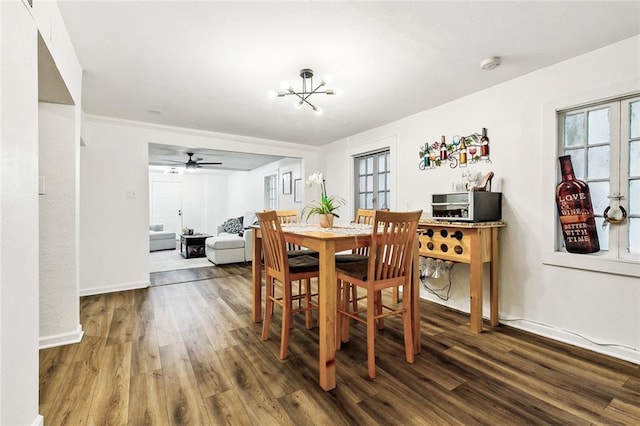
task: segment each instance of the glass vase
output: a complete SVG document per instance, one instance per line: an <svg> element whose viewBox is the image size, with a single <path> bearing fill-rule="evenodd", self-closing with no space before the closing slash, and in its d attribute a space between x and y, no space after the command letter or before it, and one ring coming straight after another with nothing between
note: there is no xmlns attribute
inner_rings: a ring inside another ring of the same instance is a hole
<svg viewBox="0 0 640 426"><path fill-rule="evenodd" d="M333 227L333 223L334 217L332 214L323 214L319 215L319 221L320 227L325 228L331 229Z"/></svg>

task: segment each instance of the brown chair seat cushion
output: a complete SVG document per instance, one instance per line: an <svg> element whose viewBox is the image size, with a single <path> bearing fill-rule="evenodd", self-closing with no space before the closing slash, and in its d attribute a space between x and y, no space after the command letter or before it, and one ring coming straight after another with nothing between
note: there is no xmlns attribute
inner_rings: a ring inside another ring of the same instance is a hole
<svg viewBox="0 0 640 426"><path fill-rule="evenodd" d="M289 250L288 249L287 254L290 259L293 257L306 256L304 255L311 256L317 258L319 257L319 253L315 251L304 249L299 249L297 250Z"/></svg>
<svg viewBox="0 0 640 426"><path fill-rule="evenodd" d="M369 257L367 255L355 254L339 254L335 256L335 260L336 264L341 263L346 263L368 261Z"/></svg>
<svg viewBox="0 0 640 426"><path fill-rule="evenodd" d="M290 273L301 273L317 271L319 267L318 259L307 255L303 255L289 258L289 269Z"/></svg>
<svg viewBox="0 0 640 426"><path fill-rule="evenodd" d="M368 260L359 260L361 261L352 262L336 263L336 269L338 273L342 273L363 281L366 281L367 277L368 267Z"/></svg>

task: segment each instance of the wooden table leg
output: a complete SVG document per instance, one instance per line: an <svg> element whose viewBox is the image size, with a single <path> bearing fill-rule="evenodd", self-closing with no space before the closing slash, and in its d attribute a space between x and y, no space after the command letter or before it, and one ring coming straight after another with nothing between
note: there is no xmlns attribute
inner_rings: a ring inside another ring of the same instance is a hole
<svg viewBox="0 0 640 426"><path fill-rule="evenodd" d="M499 323L498 281L498 228L492 228L491 233L491 253L490 276L490 325L496 327Z"/></svg>
<svg viewBox="0 0 640 426"><path fill-rule="evenodd" d="M252 318L253 322L260 322L262 319L262 313L261 309L262 305L262 289L261 274L262 270L261 265L262 247L261 238L258 237L259 233L259 229L253 229L252 236L253 250L252 259Z"/></svg>
<svg viewBox="0 0 640 426"><path fill-rule="evenodd" d="M336 319L336 288L337 282L335 266L335 243L331 241L323 242L322 248L319 252L320 273L318 282L319 304L318 318L319 330L319 385L326 391L333 389L336 385L335 347Z"/></svg>
<svg viewBox="0 0 640 426"><path fill-rule="evenodd" d="M479 333L483 330L482 313L483 289L483 264L481 254L481 229L477 229L470 233L470 318L470 327L472 332Z"/></svg>

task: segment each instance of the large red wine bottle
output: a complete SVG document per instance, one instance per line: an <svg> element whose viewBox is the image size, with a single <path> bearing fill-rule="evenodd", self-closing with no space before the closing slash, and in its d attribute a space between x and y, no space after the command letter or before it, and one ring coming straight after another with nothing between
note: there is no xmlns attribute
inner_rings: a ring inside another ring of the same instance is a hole
<svg viewBox="0 0 640 426"><path fill-rule="evenodd" d="M556 203L567 252L584 254L598 252L600 249L590 193L588 185L575 177L570 155L559 157L562 176L562 181L556 186Z"/></svg>

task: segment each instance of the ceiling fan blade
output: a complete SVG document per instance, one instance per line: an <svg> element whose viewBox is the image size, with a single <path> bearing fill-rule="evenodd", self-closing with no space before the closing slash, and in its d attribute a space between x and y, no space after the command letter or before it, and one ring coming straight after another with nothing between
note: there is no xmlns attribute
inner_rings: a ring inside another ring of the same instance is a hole
<svg viewBox="0 0 640 426"><path fill-rule="evenodd" d="M180 161L165 159L167 160L160 160L160 161L173 163L180 164L185 164L184 162Z"/></svg>
<svg viewBox="0 0 640 426"><path fill-rule="evenodd" d="M223 163L221 162L198 162L199 165L220 165Z"/></svg>

